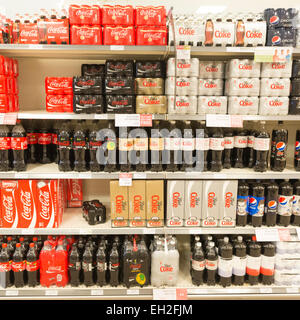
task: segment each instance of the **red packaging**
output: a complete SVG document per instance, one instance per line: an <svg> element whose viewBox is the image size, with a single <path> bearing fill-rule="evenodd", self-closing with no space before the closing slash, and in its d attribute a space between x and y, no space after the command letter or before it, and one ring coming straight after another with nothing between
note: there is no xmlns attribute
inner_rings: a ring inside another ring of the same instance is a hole
<svg viewBox="0 0 300 320"><path fill-rule="evenodd" d="M104 5L102 8L102 25L120 25L125 26L134 25L134 10L132 6L130 5L126 6L116 5L114 6L110 5Z"/></svg>
<svg viewBox="0 0 300 320"><path fill-rule="evenodd" d="M8 94L0 94L0 113L4 113L8 112L13 108L12 104L12 100L10 95Z"/></svg>
<svg viewBox="0 0 300 320"><path fill-rule="evenodd" d="M11 58L7 58L8 68L8 75L10 76L14 76L14 68L13 59Z"/></svg>
<svg viewBox="0 0 300 320"><path fill-rule="evenodd" d="M158 7L150 6L136 6L135 13L135 22L136 26L165 26L166 24L166 10L164 6L156 6Z"/></svg>
<svg viewBox="0 0 300 320"><path fill-rule="evenodd" d="M12 77L10 78L11 84L11 92L15 94L18 94L19 92L18 79L16 77Z"/></svg>
<svg viewBox="0 0 300 320"><path fill-rule="evenodd" d="M0 92L1 94L6 93L8 93L10 90L11 85L10 80L11 79L3 75L0 75Z"/></svg>
<svg viewBox="0 0 300 320"><path fill-rule="evenodd" d="M12 59L13 61L13 72L15 77L18 77L19 73L19 69L18 60L14 59Z"/></svg>
<svg viewBox="0 0 300 320"><path fill-rule="evenodd" d="M153 26L147 27L141 26L143 27L137 27L136 32L136 45L166 45L167 43L167 27L159 26Z"/></svg>
<svg viewBox="0 0 300 320"><path fill-rule="evenodd" d="M73 95L47 95L46 98L46 110L49 112L73 112Z"/></svg>
<svg viewBox="0 0 300 320"><path fill-rule="evenodd" d="M55 94L64 95L73 94L73 84L72 86L73 78L71 77L46 77L45 81L46 93L47 94L51 95Z"/></svg>
<svg viewBox="0 0 300 320"><path fill-rule="evenodd" d="M106 45L135 45L135 36L134 27L130 26L126 27L118 26L105 26L103 32L103 44Z"/></svg>
<svg viewBox="0 0 300 320"><path fill-rule="evenodd" d="M17 211L15 194L16 190L18 187L18 181L16 180L2 180L1 183L1 202L2 204L1 209L2 227L5 228L16 228L18 224L18 218Z"/></svg>
<svg viewBox="0 0 300 320"><path fill-rule="evenodd" d="M19 26L20 26L20 30L19 43L22 44L38 44L39 40L38 35L38 28L36 23L20 23Z"/></svg>
<svg viewBox="0 0 300 320"><path fill-rule="evenodd" d="M72 26L71 27L71 44L84 45L101 45L102 43L102 27L100 26L82 26L74 25Z"/></svg>
<svg viewBox="0 0 300 320"><path fill-rule="evenodd" d="M19 96L15 94L13 94L12 96L11 94L12 104L12 108L11 112L18 112L19 110Z"/></svg>
<svg viewBox="0 0 300 320"><path fill-rule="evenodd" d="M78 179L68 179L67 182L67 188L68 186L67 193L67 205L69 208L73 208L82 207L83 195L82 184L82 180Z"/></svg>
<svg viewBox="0 0 300 320"><path fill-rule="evenodd" d="M97 5L90 6L88 5L70 5L69 8L69 20L71 25L101 25L101 16L100 7Z"/></svg>
<svg viewBox="0 0 300 320"><path fill-rule="evenodd" d="M42 22L42 27L46 28L46 38L47 44L69 44L69 24L68 19L50 19ZM40 25L39 23L38 21L38 25Z"/></svg>
<svg viewBox="0 0 300 320"><path fill-rule="evenodd" d="M8 62L9 58L3 57L5 56L0 56L0 74L3 75L7 75L9 74L8 67L9 67Z"/></svg>

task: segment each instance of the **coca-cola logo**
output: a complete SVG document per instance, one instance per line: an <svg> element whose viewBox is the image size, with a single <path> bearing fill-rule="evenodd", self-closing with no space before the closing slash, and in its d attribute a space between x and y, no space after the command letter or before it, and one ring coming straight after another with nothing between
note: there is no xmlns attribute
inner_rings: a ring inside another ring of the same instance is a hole
<svg viewBox="0 0 300 320"><path fill-rule="evenodd" d="M121 86L119 87L124 86L125 86L125 81L119 80L121 81L110 81L108 82L108 86L112 87L115 86Z"/></svg>
<svg viewBox="0 0 300 320"><path fill-rule="evenodd" d="M94 37L95 33L94 31L95 31L94 29L90 29L80 28L82 29L77 29L77 35L83 38L90 38Z"/></svg>
<svg viewBox="0 0 300 320"><path fill-rule="evenodd" d="M126 38L128 35L128 30L124 29L111 29L111 35L116 38L116 37L121 38Z"/></svg>
<svg viewBox="0 0 300 320"><path fill-rule="evenodd" d="M160 268L160 272L173 272L174 269L171 265L167 264L163 264L165 265L161 265Z"/></svg>
<svg viewBox="0 0 300 320"><path fill-rule="evenodd" d="M177 68L181 69L190 68L191 66L191 64L187 63L179 63L181 62L177 63Z"/></svg>
<svg viewBox="0 0 300 320"><path fill-rule="evenodd" d="M128 104L128 100L113 100L111 103L112 106L119 105L127 105Z"/></svg>
<svg viewBox="0 0 300 320"><path fill-rule="evenodd" d="M209 72L213 73L214 72L218 72L218 68L214 66L207 66L205 70L207 71L205 72Z"/></svg>
<svg viewBox="0 0 300 320"><path fill-rule="evenodd" d="M242 106L252 106L253 104L253 102L248 100L240 100L239 105Z"/></svg>
<svg viewBox="0 0 300 320"><path fill-rule="evenodd" d="M158 12L156 10L152 9L141 9L140 11L139 9L139 14L142 16L148 16L148 18L152 18L156 17L157 14L158 16Z"/></svg>
<svg viewBox="0 0 300 320"><path fill-rule="evenodd" d="M191 208L195 208L196 206L196 202L197 196L198 196L196 192L192 192L190 195L190 206Z"/></svg>
<svg viewBox="0 0 300 320"><path fill-rule="evenodd" d="M231 206L232 201L233 203L232 199L233 195L231 192L226 192L225 197L225 208L230 208ZM245 144L247 141L246 139Z"/></svg>
<svg viewBox="0 0 300 320"><path fill-rule="evenodd" d="M134 198L134 213L138 214L139 212L140 214L140 209L142 198L142 196L140 195L135 195Z"/></svg>
<svg viewBox="0 0 300 320"><path fill-rule="evenodd" d="M32 207L31 194L30 192L21 190L21 196L20 196L22 204L23 204L23 209L21 214L23 218L27 220L31 220L32 216L31 215L32 210L31 209Z"/></svg>
<svg viewBox="0 0 300 320"><path fill-rule="evenodd" d="M204 224L206 226L215 226L216 224L216 222L214 221L206 221L205 219Z"/></svg>
<svg viewBox="0 0 300 320"><path fill-rule="evenodd" d="M152 213L157 213L158 211L159 203L159 199L160 199L158 195L153 195L151 198L152 209Z"/></svg>
<svg viewBox="0 0 300 320"><path fill-rule="evenodd" d="M182 224L182 220L170 220L169 223L169 225L174 226L181 226Z"/></svg>
<svg viewBox="0 0 300 320"><path fill-rule="evenodd" d="M263 32L253 31L248 30L246 33L246 38L256 39L261 38L262 38L263 34L261 33Z"/></svg>
<svg viewBox="0 0 300 320"><path fill-rule="evenodd" d="M39 195L39 201L41 205L41 210L40 214L44 219L49 220L50 218L50 192L46 191L41 191Z"/></svg>
<svg viewBox="0 0 300 320"><path fill-rule="evenodd" d="M285 69L286 65L282 63L272 63L271 67L273 68L271 69Z"/></svg>
<svg viewBox="0 0 300 320"><path fill-rule="evenodd" d="M146 80L144 80L143 83L142 83L144 87L157 87L157 82L150 82Z"/></svg>
<svg viewBox="0 0 300 320"><path fill-rule="evenodd" d="M162 33L160 32L155 32L151 31L153 32L145 32L144 34L144 38L149 39L149 41L156 40L157 40L161 39L162 35Z"/></svg>
<svg viewBox="0 0 300 320"><path fill-rule="evenodd" d="M173 201L172 204L173 208L177 208L179 203L180 193L178 192L174 192L172 197Z"/></svg>
<svg viewBox="0 0 300 320"><path fill-rule="evenodd" d="M120 17L127 16L127 11L126 9L118 8L112 8L114 9L109 9L107 10L107 14L111 16L116 16Z"/></svg>
<svg viewBox="0 0 300 320"><path fill-rule="evenodd" d="M50 25L48 29L47 30L48 33L59 34L67 34L68 32L68 27L62 26L60 26Z"/></svg>
<svg viewBox="0 0 300 320"><path fill-rule="evenodd" d="M160 102L160 100L156 99L144 98L144 103L147 104L153 105L154 104L159 104Z"/></svg>
<svg viewBox="0 0 300 320"><path fill-rule="evenodd" d="M51 97L48 101L49 104L56 105L67 105L68 103L68 98L66 97L61 97L53 96L55 97Z"/></svg>
<svg viewBox="0 0 300 320"><path fill-rule="evenodd" d="M191 83L187 81L177 81L176 84L176 86L181 87L186 87L190 86Z"/></svg>
<svg viewBox="0 0 300 320"><path fill-rule="evenodd" d="M38 36L38 32L37 29L34 29L30 30L22 30L20 33L20 37L28 38L31 37L36 37Z"/></svg>
<svg viewBox="0 0 300 320"><path fill-rule="evenodd" d="M270 106L273 106L277 107L278 106L282 106L283 104L283 102L276 100L270 100L269 103Z"/></svg>
<svg viewBox="0 0 300 320"><path fill-rule="evenodd" d="M213 192L209 192L208 195L208 207L211 208L213 207L216 194Z"/></svg>
<svg viewBox="0 0 300 320"><path fill-rule="evenodd" d="M81 99L79 102L80 105L91 104L96 104L96 98L92 98L87 100Z"/></svg>
<svg viewBox="0 0 300 320"><path fill-rule="evenodd" d="M232 226L233 225L233 221L221 221L221 225L224 226Z"/></svg>
<svg viewBox="0 0 300 320"><path fill-rule="evenodd" d="M180 101L176 101L175 105L178 107L189 107L190 105L190 103L186 101L182 101L178 100Z"/></svg>
<svg viewBox="0 0 300 320"><path fill-rule="evenodd" d="M187 220L186 223L188 226L198 226L199 225L199 221L196 220L196 221Z"/></svg>
<svg viewBox="0 0 300 320"><path fill-rule="evenodd" d="M83 9L78 9L75 13L75 15L80 17L82 19L86 17L92 17L94 14L94 10L90 9L86 9L87 8Z"/></svg>
<svg viewBox="0 0 300 320"><path fill-rule="evenodd" d="M244 70L252 70L252 65L243 64L239 64L239 69Z"/></svg>
<svg viewBox="0 0 300 320"><path fill-rule="evenodd" d="M281 90L284 89L284 85L276 84L271 84L270 88L273 89L277 90Z"/></svg>
<svg viewBox="0 0 300 320"><path fill-rule="evenodd" d="M71 88L70 82L67 80L60 80L54 79L50 81L49 86L51 88Z"/></svg>
<svg viewBox="0 0 300 320"><path fill-rule="evenodd" d="M87 81L81 80L77 82L77 86L91 86L95 85L95 81L91 79L92 80L85 80Z"/></svg>
<svg viewBox="0 0 300 320"><path fill-rule="evenodd" d="M208 106L213 107L220 107L221 105L221 103L213 100L214 101L208 101Z"/></svg>
<svg viewBox="0 0 300 320"><path fill-rule="evenodd" d="M204 85L205 88L216 88L217 87L216 83L210 82L206 82Z"/></svg>
<svg viewBox="0 0 300 320"><path fill-rule="evenodd" d="M52 135L50 134L40 134L38 138L38 144L50 144L52 141Z"/></svg>
<svg viewBox="0 0 300 320"><path fill-rule="evenodd" d="M13 197L11 196L6 196L4 193L3 195L3 202L2 202L4 209L4 215L3 217L5 221L9 223L13 223L13 216L14 210L13 201Z"/></svg>
<svg viewBox="0 0 300 320"><path fill-rule="evenodd" d="M182 35L188 35L190 36L195 35L195 30L191 28L187 28L181 27L178 30L179 34Z"/></svg>
<svg viewBox="0 0 300 320"><path fill-rule="evenodd" d="M80 185L76 179L72 179L71 181L72 193L73 197L75 197L80 196L81 192L81 188Z"/></svg>
<svg viewBox="0 0 300 320"><path fill-rule="evenodd" d="M246 83L239 83L239 88L244 89L249 89L253 88L253 84L245 82Z"/></svg>
<svg viewBox="0 0 300 320"><path fill-rule="evenodd" d="M122 207L124 198L123 195L117 195L115 199L116 207L116 212L117 214L121 214L122 212Z"/></svg>
<svg viewBox="0 0 300 320"><path fill-rule="evenodd" d="M215 30L215 37L218 38L229 38L231 37L231 33L230 32L222 31L217 30L216 32Z"/></svg>

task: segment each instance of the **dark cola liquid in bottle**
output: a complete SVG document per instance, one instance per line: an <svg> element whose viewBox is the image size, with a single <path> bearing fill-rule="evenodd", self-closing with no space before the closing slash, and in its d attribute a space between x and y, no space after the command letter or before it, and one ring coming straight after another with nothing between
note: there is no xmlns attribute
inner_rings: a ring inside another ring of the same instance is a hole
<svg viewBox="0 0 300 320"><path fill-rule="evenodd" d="M192 169L194 164L193 160L193 156L195 148L195 138L193 130L191 126L191 121L184 121L183 126L182 124L182 129L181 150L182 148L183 161L181 167L181 171L184 171L188 169Z"/></svg>
<svg viewBox="0 0 300 320"><path fill-rule="evenodd" d="M219 247L218 252L219 256L218 269L218 273L220 281L220 285L224 287L230 286L231 284L233 261L233 249L232 245L229 241L229 237L224 237L224 241L223 242Z"/></svg>
<svg viewBox="0 0 300 320"><path fill-rule="evenodd" d="M236 225L239 226L246 226L247 222L247 218L249 213L249 184L244 181L240 182L239 182L238 186L237 203Z"/></svg>
<svg viewBox="0 0 300 320"><path fill-rule="evenodd" d="M120 266L120 262L118 248L116 243L113 243L113 244L109 257L109 262L110 280L110 285L114 287L118 286L119 284L119 278Z"/></svg>
<svg viewBox="0 0 300 320"><path fill-rule="evenodd" d="M293 194L293 188L291 184L287 180L279 184L278 206L278 210L277 223L278 225L286 227L290 224L292 212Z"/></svg>
<svg viewBox="0 0 300 320"><path fill-rule="evenodd" d="M226 169L230 169L232 165L232 159L235 137L233 136L233 132L231 129L227 130L224 130L224 143L223 162L223 167Z"/></svg>
<svg viewBox="0 0 300 320"><path fill-rule="evenodd" d="M52 158L54 163L58 164L59 157L58 148L58 136L61 124L61 122L59 121L55 121L52 132L52 151L53 153Z"/></svg>
<svg viewBox="0 0 300 320"><path fill-rule="evenodd" d="M266 190L265 211L265 217L266 225L270 227L272 227L276 225L277 214L278 206L278 194L279 188L277 184L273 181L272 181L266 186Z"/></svg>
<svg viewBox="0 0 300 320"><path fill-rule="evenodd" d="M156 120L153 121L153 126L151 130L151 135L149 144L149 148L151 153L151 164L150 171L157 172L163 171L162 151L164 150L164 138L162 134L160 132L160 121Z"/></svg>
<svg viewBox="0 0 300 320"><path fill-rule="evenodd" d="M263 172L267 170L268 168L268 158L270 143L270 137L268 133L265 129L265 121L261 121L260 129L256 132L254 140L254 144L255 156L256 157L255 161L254 170L258 172Z"/></svg>
<svg viewBox="0 0 300 320"><path fill-rule="evenodd" d="M300 226L300 181L296 181L293 185L293 195L292 214L292 220L291 218L292 225L296 226Z"/></svg>
<svg viewBox="0 0 300 320"><path fill-rule="evenodd" d="M130 163L129 154L130 151L133 150L133 145L134 139L130 137L129 136L130 128L126 127L119 127L119 137L118 141L119 153L119 157L120 171L125 172L130 172L132 169L132 164Z"/></svg>
<svg viewBox="0 0 300 320"><path fill-rule="evenodd" d="M246 268L247 258L247 254L246 249L247 249L246 245L243 241L243 240L242 236L238 236L236 241L234 242L233 251L233 271L232 269L233 275L233 284L236 285L243 285L245 280Z"/></svg>
<svg viewBox="0 0 300 320"><path fill-rule="evenodd" d="M42 124L40 131L38 135L38 157L39 162L43 164L51 163L52 161L52 145L51 147L52 141L52 133L49 132L49 128L46 125L45 121L43 121Z"/></svg>
<svg viewBox="0 0 300 320"><path fill-rule="evenodd" d="M89 165L90 171L95 172L100 172L101 168L101 167L97 160L97 153L100 146L101 148L102 142L102 141L98 135L99 127L98 121L94 120L90 129L89 136L88 141L89 139Z"/></svg>
<svg viewBox="0 0 300 320"><path fill-rule="evenodd" d="M85 156L87 148L87 138L86 131L84 127L84 120L80 120L82 121L78 121L77 125L75 127L73 138L74 161L74 171L81 172L87 171L87 168Z"/></svg>
<svg viewBox="0 0 300 320"><path fill-rule="evenodd" d="M253 168L255 161L255 153L254 146L255 132L254 128L250 128L250 129L248 132L247 141L247 145L246 160L245 162L249 168ZM256 124L256 122L253 123Z"/></svg>
<svg viewBox="0 0 300 320"><path fill-rule="evenodd" d="M105 285L106 285L106 276L107 268L106 255L105 250L103 246L99 246L96 256L97 268L96 266L97 272L96 280L97 278L96 284L100 286L101 287Z"/></svg>
<svg viewBox="0 0 300 320"><path fill-rule="evenodd" d="M113 121L109 121L108 124L105 136L103 145L102 146L103 152L104 150L103 155L105 159L105 162L103 161L105 165L104 170L106 172L113 172L118 170L117 165L117 143L116 130Z"/></svg>
<svg viewBox="0 0 300 320"><path fill-rule="evenodd" d="M13 169L16 171L25 171L27 166L26 159L27 143L27 138L26 133L20 121L21 120L17 120L17 124L13 127L11 137L11 148L13 152Z"/></svg>
<svg viewBox="0 0 300 320"><path fill-rule="evenodd" d="M164 153L165 151L167 162L165 171L174 172L179 171L180 164L182 163L182 159L181 140L182 135L181 131L179 127L179 122L174 121L170 121L168 125L167 124L167 128L169 131L169 136L165 138L165 148Z"/></svg>
<svg viewBox="0 0 300 320"><path fill-rule="evenodd" d="M38 254L36 250L35 245L34 243L30 243L28 253L27 251L26 260L26 267L28 282L28 286L30 287L34 287L38 285L39 267L40 269L39 263L39 259Z"/></svg>
<svg viewBox="0 0 300 320"><path fill-rule="evenodd" d="M194 247L194 251L192 255L191 270L192 283L195 285L199 285L203 284L204 276L205 262L205 258L201 242L196 242Z"/></svg>
<svg viewBox="0 0 300 320"><path fill-rule="evenodd" d="M284 170L286 166L286 162L288 137L288 131L280 126L283 124L283 121L279 121L279 125L278 129L273 130L272 133L271 154L270 160L271 170L276 171L282 171Z"/></svg>
<svg viewBox="0 0 300 320"><path fill-rule="evenodd" d="M263 219L265 199L264 194L265 189L263 185L258 181L254 183L253 182L251 193L251 195L249 199L249 213L251 217L251 222L253 227L261 227Z"/></svg>
<svg viewBox="0 0 300 320"><path fill-rule="evenodd" d="M36 163L38 158L38 133L35 127L34 126L33 121L31 121L26 131L27 133L27 140L28 144L27 155L27 162L30 163Z"/></svg>
<svg viewBox="0 0 300 320"><path fill-rule="evenodd" d="M275 256L276 248L275 244L271 243L264 243L262 246L261 267L260 271L262 279L262 284L266 285L270 285L274 283L274 278L275 260Z"/></svg>
<svg viewBox="0 0 300 320"><path fill-rule="evenodd" d="M60 171L72 171L71 164L71 154L70 156L72 144L71 133L67 122L63 122L63 123L58 135L58 143L59 159L58 166Z"/></svg>
<svg viewBox="0 0 300 320"><path fill-rule="evenodd" d="M15 251L12 259L12 269L14 276L14 283L15 287L19 288L24 286L25 285L24 278L25 265L24 256L21 248L21 244L17 242Z"/></svg>
<svg viewBox="0 0 300 320"><path fill-rule="evenodd" d="M300 171L300 130L297 130L296 133L295 149L294 160L294 167L296 171Z"/></svg>
<svg viewBox="0 0 300 320"><path fill-rule="evenodd" d="M256 237L252 235L252 241L249 242L247 249L248 249L247 256L247 265L246 267L247 279L250 285L257 285L259 280L260 271L261 263L261 245L256 241Z"/></svg>
<svg viewBox="0 0 300 320"><path fill-rule="evenodd" d="M146 130L142 128L138 128L135 130L139 130L139 132L137 136L133 138L133 150L129 151L129 162L133 164L135 164L135 170L138 172L143 172L147 170L149 145L148 134Z"/></svg>
<svg viewBox="0 0 300 320"><path fill-rule="evenodd" d="M199 121L194 121L193 120L192 125L195 131L195 155L196 161L195 170L198 171L207 171L208 167L208 162L209 142L210 140L209 135L207 129L205 125L205 121L197 122Z"/></svg>
<svg viewBox="0 0 300 320"><path fill-rule="evenodd" d="M85 249L82 260L83 278L83 282L85 286L91 286L94 284L93 277L93 252L91 246L87 243L85 247Z"/></svg>
<svg viewBox="0 0 300 320"><path fill-rule="evenodd" d="M205 256L206 260L205 259L206 271L205 277L207 285L212 285L213 287L216 283L216 277L218 262L218 257L215 246L215 243L211 241L212 242L209 242L207 247Z"/></svg>
<svg viewBox="0 0 300 320"><path fill-rule="evenodd" d="M11 141L10 132L7 126L5 125L1 125L0 128L0 171L8 171L11 169L10 166L10 157Z"/></svg>
<svg viewBox="0 0 300 320"><path fill-rule="evenodd" d="M0 269L1 274L4 274L5 280L5 286L6 288L12 286L11 277L11 256L9 251L7 247L7 243L3 243L2 245L2 249L0 255L0 265L1 271Z"/></svg>
<svg viewBox="0 0 300 320"><path fill-rule="evenodd" d="M69 262L68 266L70 283L72 287L76 287L79 286L80 282L81 261L79 254L78 248L76 243L73 243L71 251L69 255Z"/></svg>
<svg viewBox="0 0 300 320"><path fill-rule="evenodd" d="M210 170L214 172L218 172L222 170L222 156L224 149L224 139L223 132L222 128L215 128L212 133L210 137L210 151L211 155Z"/></svg>
<svg viewBox="0 0 300 320"><path fill-rule="evenodd" d="M248 134L246 130L245 129L241 129L240 131L235 132L234 139L234 153L233 157L234 167L237 168L243 168L244 166L245 157L248 139Z"/></svg>

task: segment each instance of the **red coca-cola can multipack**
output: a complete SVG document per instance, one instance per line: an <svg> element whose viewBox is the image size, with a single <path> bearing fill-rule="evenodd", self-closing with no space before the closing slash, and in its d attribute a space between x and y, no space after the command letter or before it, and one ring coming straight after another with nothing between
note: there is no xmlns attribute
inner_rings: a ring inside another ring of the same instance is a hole
<svg viewBox="0 0 300 320"><path fill-rule="evenodd" d="M71 25L100 25L101 23L101 11L99 6L97 5L91 5L93 6L85 5L70 5L69 10L69 20Z"/></svg>
<svg viewBox="0 0 300 320"><path fill-rule="evenodd" d="M20 23L19 26L19 43L22 44L38 44L39 42L38 32L38 28L36 23Z"/></svg>
<svg viewBox="0 0 300 320"><path fill-rule="evenodd" d="M46 77L45 81L46 93L46 94L53 95L53 94L64 95L73 94L73 85L72 87L73 78L71 77Z"/></svg>
<svg viewBox="0 0 300 320"><path fill-rule="evenodd" d="M69 208L73 208L82 207L83 197L82 180L78 179L68 179L67 182L67 205Z"/></svg>
<svg viewBox="0 0 300 320"><path fill-rule="evenodd" d="M130 5L125 6L117 5L111 6L113 5L104 5L102 8L102 25L118 25L125 26L134 25L134 10L132 6Z"/></svg>
<svg viewBox="0 0 300 320"><path fill-rule="evenodd" d="M105 26L103 30L103 44L106 45L135 45L135 31L133 26L129 26L125 27L121 26Z"/></svg>
<svg viewBox="0 0 300 320"><path fill-rule="evenodd" d="M150 6L136 6L135 13L135 22L136 26L165 26L166 24L166 10L164 6L156 6L158 7Z"/></svg>
<svg viewBox="0 0 300 320"><path fill-rule="evenodd" d="M102 43L102 27L100 26L86 26L72 25L71 28L71 44L78 45L101 45Z"/></svg>
<svg viewBox="0 0 300 320"><path fill-rule="evenodd" d="M46 98L46 110L49 112L73 112L73 95L47 95Z"/></svg>
<svg viewBox="0 0 300 320"><path fill-rule="evenodd" d="M136 45L166 45L167 43L167 27L163 26L141 26L136 28Z"/></svg>

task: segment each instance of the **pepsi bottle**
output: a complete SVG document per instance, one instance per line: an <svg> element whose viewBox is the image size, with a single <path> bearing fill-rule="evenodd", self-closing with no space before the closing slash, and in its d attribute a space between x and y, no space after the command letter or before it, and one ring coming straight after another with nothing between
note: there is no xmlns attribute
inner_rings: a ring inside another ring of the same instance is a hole
<svg viewBox="0 0 300 320"><path fill-rule="evenodd" d="M296 133L295 149L294 160L294 167L296 171L300 171L300 130L297 130Z"/></svg>
<svg viewBox="0 0 300 320"><path fill-rule="evenodd" d="M280 126L283 124L283 121L279 121L279 125L278 129L274 130L273 130L272 134L271 155L270 162L271 166L271 170L276 171L282 171L285 169L286 165L286 157L288 138L288 131Z"/></svg>
<svg viewBox="0 0 300 320"><path fill-rule="evenodd" d="M300 181L296 181L293 186L293 195L292 214L292 225L296 226L300 226Z"/></svg>
<svg viewBox="0 0 300 320"><path fill-rule="evenodd" d="M285 182L280 183L279 187L278 204L278 216L277 220L278 225L286 227L290 224L291 217L292 213L293 193L293 189L292 185L288 182L288 180L283 181Z"/></svg>
<svg viewBox="0 0 300 320"><path fill-rule="evenodd" d="M267 170L268 166L268 156L270 144L270 137L268 133L265 128L265 121L261 121L261 125L259 130L256 133L254 139L254 145L255 155L256 159L255 160L254 170L258 172L263 172Z"/></svg>
<svg viewBox="0 0 300 320"><path fill-rule="evenodd" d="M265 189L263 185L258 181L252 185L252 190L251 195L249 201L249 213L251 217L251 222L253 227L261 227L263 219L264 211L264 206L265 200L264 193Z"/></svg>
<svg viewBox="0 0 300 320"><path fill-rule="evenodd" d="M278 196L279 188L277 184L273 181L271 181L266 187L266 193L265 214L266 224L268 227L272 227L276 225L277 214L278 206Z"/></svg>

